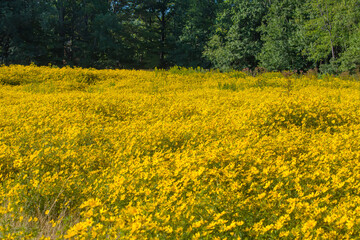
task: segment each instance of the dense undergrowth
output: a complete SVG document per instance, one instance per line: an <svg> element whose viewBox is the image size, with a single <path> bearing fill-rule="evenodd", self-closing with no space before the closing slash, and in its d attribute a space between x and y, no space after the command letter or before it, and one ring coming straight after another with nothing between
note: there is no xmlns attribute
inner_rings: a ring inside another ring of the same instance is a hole
<svg viewBox="0 0 360 240"><path fill-rule="evenodd" d="M255 77L239 72L223 73L181 69L146 71L78 69L28 66L12 66L0 68L0 232L0 238L11 239L233 239L341 239L360 237L360 82L330 77L318 78L312 75L289 76L278 73L266 73Z"/></svg>

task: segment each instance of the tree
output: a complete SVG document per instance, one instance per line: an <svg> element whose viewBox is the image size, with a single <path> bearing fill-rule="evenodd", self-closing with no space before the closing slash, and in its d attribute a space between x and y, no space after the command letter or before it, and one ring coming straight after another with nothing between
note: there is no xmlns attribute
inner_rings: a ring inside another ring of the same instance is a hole
<svg viewBox="0 0 360 240"><path fill-rule="evenodd" d="M269 70L284 70L305 69L309 67L310 63L302 53L302 45L299 41L297 33L300 29L298 24L297 17L298 9L302 7L306 2L306 0L299 1L297 0L273 0L265 17L261 27L259 29L261 34L261 38L264 44L258 57L262 66Z"/></svg>
<svg viewBox="0 0 360 240"><path fill-rule="evenodd" d="M329 63L332 58L333 62L337 57L338 53L336 49L338 45L338 34L335 27L335 18L336 2L338 1L332 0L313 0L308 2L306 6L308 10L309 18L304 24L305 29L308 40L307 54L310 60L312 60L318 63Z"/></svg>
<svg viewBox="0 0 360 240"><path fill-rule="evenodd" d="M9 0L5 0L0 3L0 41L1 62L8 64L9 63L16 63L27 64L33 61L38 61L41 63L44 58L46 58L47 52L45 43L46 29L44 29L44 23L47 19L47 16L43 16L43 12L47 12L47 4L43 1Z"/></svg>
<svg viewBox="0 0 360 240"><path fill-rule="evenodd" d="M341 52L339 52L339 57L338 61L340 71L349 71L354 72L355 69L359 68L360 64L360 12L357 10L360 9L360 1L356 0L349 0L345 1L341 1L339 4L338 9L336 16L336 19L339 25L338 27L341 45Z"/></svg>
<svg viewBox="0 0 360 240"><path fill-rule="evenodd" d="M54 47L52 50L55 59L61 58L64 64L73 64L86 67L105 67L118 66L118 62L124 59L120 57L124 54L124 47L122 43L122 27L121 20L115 11L111 11L111 6L115 7L111 2L96 0L73 0L69 1L61 0L57 0L54 5L55 10L56 8L57 21L54 25Z"/></svg>
<svg viewBox="0 0 360 240"><path fill-rule="evenodd" d="M190 0L186 10L181 17L183 20L181 28L179 32L174 32L173 36L175 37L175 45L171 53L171 58L176 65L190 67L195 67L199 66L207 68L210 67L210 62L203 57L203 52L211 34L213 33L213 28L215 21L219 4L219 1L211 0ZM176 16L180 9L177 6L176 11ZM174 19L174 21L179 21L178 19Z"/></svg>
<svg viewBox="0 0 360 240"><path fill-rule="evenodd" d="M175 1L173 0L146 0L144 1L133 1L136 3L133 5L137 19L138 28L142 29L142 33L138 33L140 38L142 38L144 42L143 58L151 61L146 62L144 66L154 65L165 69L168 65L168 60L166 59L169 49L169 44L168 40L170 31L170 23L174 13ZM153 64L148 64L151 62Z"/></svg>
<svg viewBox="0 0 360 240"><path fill-rule="evenodd" d="M343 59L348 59L348 54L344 54L344 52L352 52L354 42L354 38L356 38L357 26L360 18L358 12L359 4L359 0L344 0L340 1L332 0L309 0L304 8L304 13L308 16L300 23L303 27L303 33L306 39L307 44L304 44L304 53L308 58L319 66L321 71L325 73L335 73L339 71L339 65L343 65L342 70L347 69L342 63Z"/></svg>
<svg viewBox="0 0 360 240"><path fill-rule="evenodd" d="M234 69L253 68L258 65L258 61L256 57L260 52L263 44L261 38L260 32L258 30L266 13L269 6L269 1L253 0L255 1L239 0L225 1L223 11L218 16L216 27L216 33L212 36L203 54L214 64L215 67L225 70L233 68Z"/></svg>
<svg viewBox="0 0 360 240"><path fill-rule="evenodd" d="M349 71L354 72L355 70L359 70L360 64L360 26L357 26L357 30L352 34L349 40L349 47L347 47L345 51L341 54L340 63L341 63L340 67L340 71L344 72L345 71Z"/></svg>

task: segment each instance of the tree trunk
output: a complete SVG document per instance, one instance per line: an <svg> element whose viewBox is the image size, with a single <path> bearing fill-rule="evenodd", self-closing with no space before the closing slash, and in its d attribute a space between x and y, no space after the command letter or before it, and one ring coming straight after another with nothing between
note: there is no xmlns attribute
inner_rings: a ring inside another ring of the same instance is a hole
<svg viewBox="0 0 360 240"><path fill-rule="evenodd" d="M161 68L165 68L166 67L165 60L165 50L166 32L166 25L165 10L162 10L161 13L160 26L161 24L161 36L160 53L160 66Z"/></svg>
<svg viewBox="0 0 360 240"><path fill-rule="evenodd" d="M58 18L59 26L59 37L60 42L62 45L63 50L62 57L63 61L62 59L64 66L66 63L66 50L65 45L66 47L65 38L64 20L65 16L65 9L64 5L62 1L59 1L58 12L59 10L59 20Z"/></svg>
<svg viewBox="0 0 360 240"><path fill-rule="evenodd" d="M8 60L10 45L10 38L7 34L2 40L2 48L3 52L1 58L1 63L4 63L6 65L8 64Z"/></svg>

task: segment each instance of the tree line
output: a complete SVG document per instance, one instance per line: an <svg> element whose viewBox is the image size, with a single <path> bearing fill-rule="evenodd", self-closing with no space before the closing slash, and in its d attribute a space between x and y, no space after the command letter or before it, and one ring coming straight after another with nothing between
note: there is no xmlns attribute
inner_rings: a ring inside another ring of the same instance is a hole
<svg viewBox="0 0 360 240"><path fill-rule="evenodd" d="M240 70L261 67L271 71L292 70L306 70L316 68L325 73L354 72L360 66L360 0L137 0L1 0L0 5L0 64L28 64L32 62L39 65L51 64L61 66L66 65L101 68L167 68L173 66L216 68L224 71L232 69Z"/></svg>

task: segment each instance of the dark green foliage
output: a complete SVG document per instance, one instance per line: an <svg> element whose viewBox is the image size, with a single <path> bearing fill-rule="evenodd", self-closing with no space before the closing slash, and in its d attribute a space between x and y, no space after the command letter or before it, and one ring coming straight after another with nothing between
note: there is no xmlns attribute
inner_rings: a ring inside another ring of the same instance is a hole
<svg viewBox="0 0 360 240"><path fill-rule="evenodd" d="M232 0L224 3L222 12L218 16L216 28L216 33L212 36L204 53L207 58L214 64L214 66L223 70L236 69L241 70L245 68L255 68L258 64L256 57L260 52L263 44L258 30L269 5L267 1L258 0L254 1L242 0Z"/></svg>
<svg viewBox="0 0 360 240"><path fill-rule="evenodd" d="M251 0L137 0L133 1L123 0L1 0L0 5L0 64L31 64L46 65L50 63L59 66L63 65L102 68L168 68L172 66L212 68L217 68L223 71L248 69L253 70L260 66L270 71L295 70L308 70L316 67L323 73L331 74L343 72L355 73L360 65L360 0Z"/></svg>
<svg viewBox="0 0 360 240"><path fill-rule="evenodd" d="M263 47L258 57L262 66L271 71L276 70L282 70L305 69L309 66L309 62L307 61L306 57L302 55L302 48L299 46L297 33L299 30L299 26L296 21L298 9L305 4L306 0L274 0L271 5L265 17L261 27L259 29L262 34L261 37L264 43Z"/></svg>
<svg viewBox="0 0 360 240"><path fill-rule="evenodd" d="M341 64L339 70L342 71L350 71L355 72L353 71L359 70L360 62L360 26L359 26L355 28L357 29L356 30L350 37L349 42L349 46L341 55Z"/></svg>
<svg viewBox="0 0 360 240"><path fill-rule="evenodd" d="M187 9L183 12L181 25L182 25L179 32L174 33L175 41L175 46L170 52L170 57L174 63L180 66L191 67L195 67L199 66L209 68L210 66L210 62L202 56L205 47L213 30L217 12L218 1L210 0L189 0L187 4ZM186 0L181 2L187 2Z"/></svg>
<svg viewBox="0 0 360 240"><path fill-rule="evenodd" d="M39 1L13 0L5 0L0 2L0 62L5 63L5 64L14 62L23 64L27 64L31 61L41 60L43 58L47 55L47 51L44 38L47 34L45 25L48 20L47 16L42 13L47 12L48 8L45 2Z"/></svg>
<svg viewBox="0 0 360 240"><path fill-rule="evenodd" d="M304 36L303 53L309 60L314 62L319 68L322 73L327 73L331 74L354 69L359 63L354 49L356 45L356 36L359 30L358 26L360 18L359 10L360 2L357 0L346 0L342 1L330 0L308 0L303 6L303 14L305 17L298 23L302 28L302 35ZM354 61L349 61L350 58L354 58Z"/></svg>

